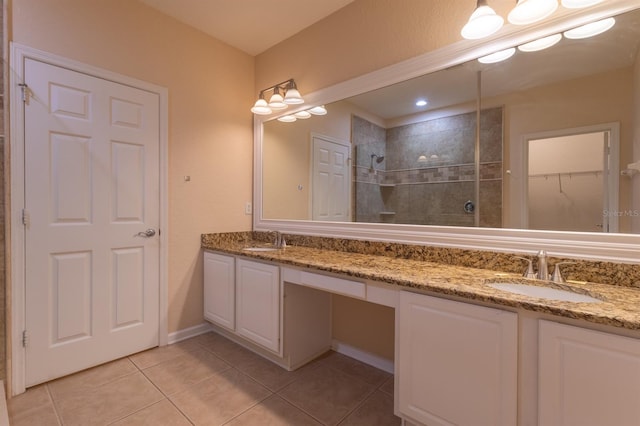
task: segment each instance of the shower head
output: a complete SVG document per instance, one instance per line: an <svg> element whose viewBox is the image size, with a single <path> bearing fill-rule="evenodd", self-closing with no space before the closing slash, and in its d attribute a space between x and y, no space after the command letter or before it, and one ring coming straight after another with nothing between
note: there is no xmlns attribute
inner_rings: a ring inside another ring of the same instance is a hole
<svg viewBox="0 0 640 426"><path fill-rule="evenodd" d="M373 154L372 153L371 158L373 164L373 159L376 158L376 162L377 164L381 163L384 159L386 157L382 156L379 156L375 154Z"/></svg>

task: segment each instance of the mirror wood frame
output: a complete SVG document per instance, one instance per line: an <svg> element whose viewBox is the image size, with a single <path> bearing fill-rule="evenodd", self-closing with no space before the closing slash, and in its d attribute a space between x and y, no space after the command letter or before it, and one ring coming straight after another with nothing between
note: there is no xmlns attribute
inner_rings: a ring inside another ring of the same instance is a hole
<svg viewBox="0 0 640 426"><path fill-rule="evenodd" d="M640 235L632 234L587 233L517 229L365 223L345 222L322 222L307 220L288 220L266 219L262 217L262 158L263 123L278 116L265 118L254 115L254 197L253 230L258 231L278 230L285 233L336 238L352 239L503 252L532 253L545 248L552 256L632 263L640 262ZM507 26L496 35L482 40L462 40L442 48L306 95L306 106L288 110L287 114L314 105L326 104L460 64L500 50L597 20L627 12L640 8L636 0L610 0L590 8L570 11L537 24L524 27Z"/></svg>

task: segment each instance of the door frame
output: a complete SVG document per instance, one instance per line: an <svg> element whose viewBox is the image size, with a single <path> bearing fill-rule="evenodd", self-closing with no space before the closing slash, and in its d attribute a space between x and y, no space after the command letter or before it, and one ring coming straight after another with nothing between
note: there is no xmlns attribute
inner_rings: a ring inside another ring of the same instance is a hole
<svg viewBox="0 0 640 426"><path fill-rule="evenodd" d="M529 222L528 189L528 180L529 142L532 140L545 139L593 133L609 132L608 168L609 176L603 175L605 180L603 188L607 198L605 203L603 199L603 208L613 211L619 209L620 144L620 122L612 122L586 126L569 128L526 134L522 138L522 150L521 179L520 190L523 198L519 201L521 206L520 219L524 228L528 229ZM614 233L618 232L618 220L617 216L613 215L607 218L608 229L605 233Z"/></svg>
<svg viewBox="0 0 640 426"><path fill-rule="evenodd" d="M350 141L343 140L323 134L315 132L310 132L309 147L310 151L309 162L309 186L310 190L309 205L310 220L314 220L314 204L315 200L314 185L313 185L315 173L315 140L316 138L325 140L327 142L346 147L349 153L347 159L348 179L349 183L348 188L347 215L351 221L353 220L352 203L351 199L352 193L353 176L352 157L352 146Z"/></svg>
<svg viewBox="0 0 640 426"><path fill-rule="evenodd" d="M168 188L168 89L147 82L99 68L16 43L12 42L10 46L9 89L10 144L9 155L10 183L5 186L10 192L7 198L8 204L6 209L8 230L5 246L9 249L7 299L9 306L7 318L10 322L7 328L7 351L9 355L7 366L9 394L16 395L25 392L26 367L25 363L26 351L22 344L22 336L26 321L25 276L25 231L22 221L22 209L25 203L24 130L25 117L20 84L24 81L24 65L27 58L53 65L159 95L160 135L159 156L160 202L159 208L160 218L159 241L160 245L159 262L159 346L168 344Z"/></svg>

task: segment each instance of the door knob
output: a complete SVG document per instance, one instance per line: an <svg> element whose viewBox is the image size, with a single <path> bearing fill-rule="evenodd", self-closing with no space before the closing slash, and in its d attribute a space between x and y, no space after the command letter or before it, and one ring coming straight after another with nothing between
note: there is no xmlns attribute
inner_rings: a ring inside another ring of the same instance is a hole
<svg viewBox="0 0 640 426"><path fill-rule="evenodd" d="M138 233L133 236L148 238L152 237L156 235L156 233L155 229L150 228L145 231L138 232Z"/></svg>

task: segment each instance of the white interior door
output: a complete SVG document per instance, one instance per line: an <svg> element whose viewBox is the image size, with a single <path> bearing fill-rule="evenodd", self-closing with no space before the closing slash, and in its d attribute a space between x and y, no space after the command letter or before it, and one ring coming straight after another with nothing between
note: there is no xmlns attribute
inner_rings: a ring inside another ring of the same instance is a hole
<svg viewBox="0 0 640 426"><path fill-rule="evenodd" d="M312 163L312 220L333 221L350 221L350 170L349 166L350 150L349 144L331 140L325 137L314 135L312 139L312 146L313 152Z"/></svg>
<svg viewBox="0 0 640 426"><path fill-rule="evenodd" d="M159 262L160 246L158 234L160 204L159 153L159 95L27 58L24 65L25 82L29 89L25 105L25 213L25 321L28 338L25 361L26 387L158 345L159 337ZM149 235L137 236L147 230Z"/></svg>

